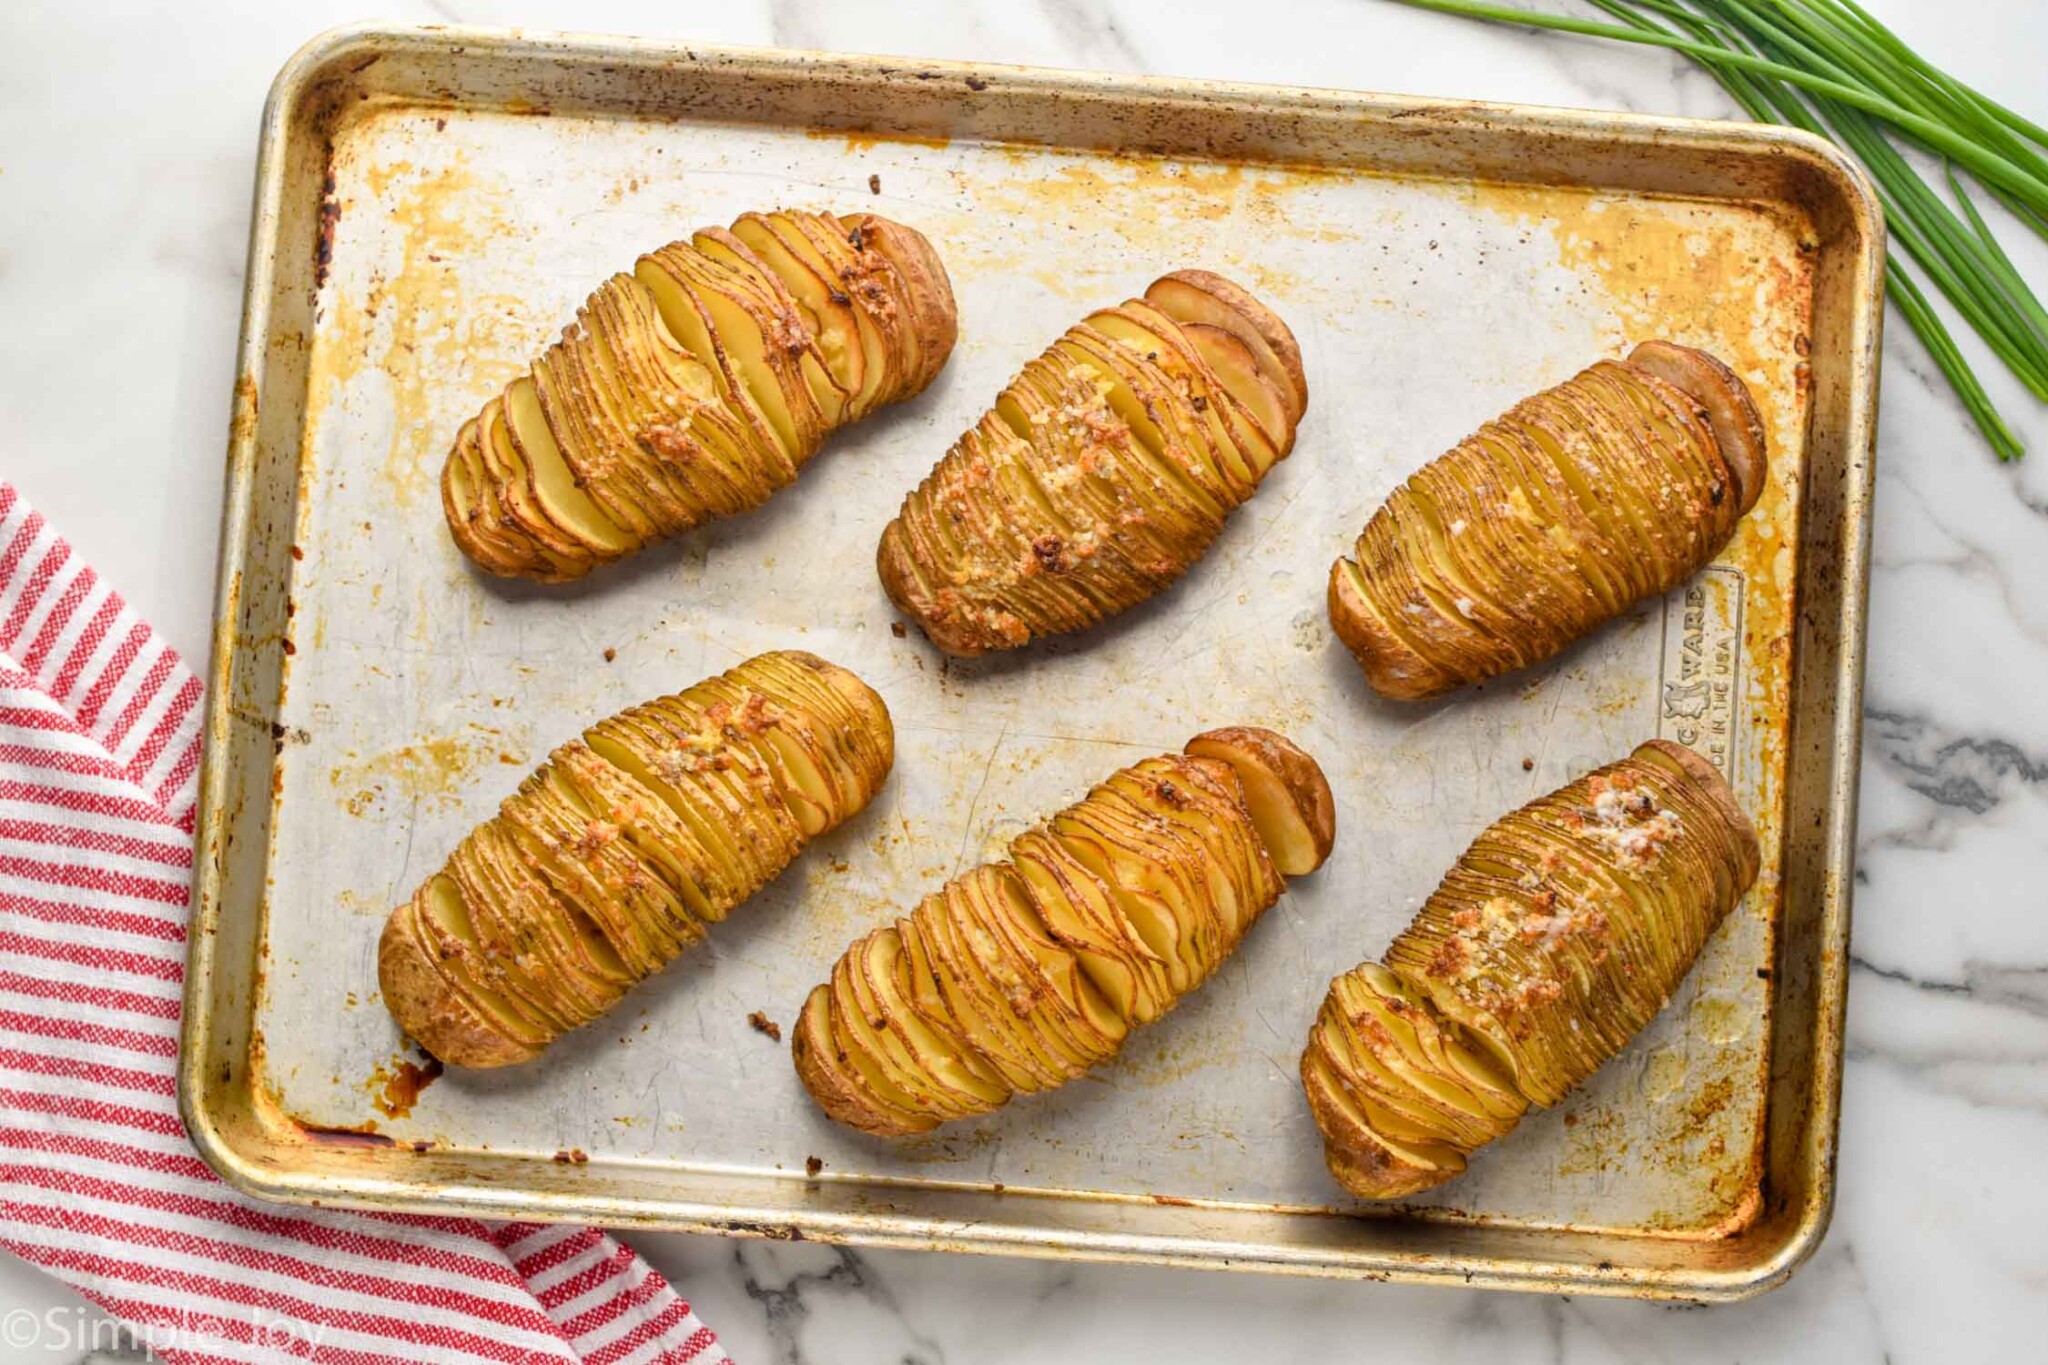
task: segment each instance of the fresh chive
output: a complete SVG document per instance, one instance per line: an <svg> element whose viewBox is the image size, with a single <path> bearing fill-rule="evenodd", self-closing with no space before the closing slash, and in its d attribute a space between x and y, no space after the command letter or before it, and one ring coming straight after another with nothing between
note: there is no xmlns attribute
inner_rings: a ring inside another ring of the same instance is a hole
<svg viewBox="0 0 2048 1365"><path fill-rule="evenodd" d="M1894 261L1888 270L1887 293L1920 338L2000 460L2018 459L2026 451L2024 446L2005 423L1965 359L1961 355L1944 323L1904 267Z"/></svg>
<svg viewBox="0 0 2048 1365"><path fill-rule="evenodd" d="M1965 174L2034 233L2048 239L2048 131L1978 92L1925 60L1854 0L1588 0L1615 23L1467 0L1399 0L1420 9L1673 49L1695 58L1753 119L1786 124L1835 140L1861 161L1872 177L1892 231L1887 294L1923 342L1999 459L2017 458L2025 448L2002 418L1930 300L1904 264L1908 257L2031 394L2048 401L2048 312L1999 243L1964 181ZM1899 138L1943 158L1946 199L1893 144Z"/></svg>

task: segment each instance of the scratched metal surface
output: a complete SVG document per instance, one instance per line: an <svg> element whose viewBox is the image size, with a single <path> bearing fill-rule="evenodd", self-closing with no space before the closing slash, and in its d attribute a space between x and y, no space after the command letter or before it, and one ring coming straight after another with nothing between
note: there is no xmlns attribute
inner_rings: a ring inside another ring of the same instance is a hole
<svg viewBox="0 0 2048 1365"><path fill-rule="evenodd" d="M1819 144L1770 130L1370 96L460 30L363 30L323 35L284 70L266 112L234 425L179 1095L198 1149L236 1186L276 1199L695 1227L743 1234L1612 1293L1734 1298L1780 1282L1819 1238L1832 1190L1881 234L1867 189ZM750 1012L787 1024L843 945L1125 761L1230 720L1284 728L1322 758L1337 793L1341 835L1331 864L1293 887L1213 982L1088 1080L915 1143L876 1143L824 1123ZM778 203L881 210L936 241L961 295L962 345L930 393L844 434L771 505L562 590L498 584L468 570L441 527L434 482L452 430L554 333L594 281L689 228ZM856 668L885 694L898 723L898 767L880 799L611 1017L514 1072L421 1079L375 994L374 944L384 916L552 745L597 717L772 647L797 644ZM1328 977L1382 950L1471 835L1501 812L1656 733L1694 744L1728 769L1763 834L1764 872L1659 1020L1582 1090L1482 1155L1468 1176L1406 1210L1355 1219L1325 1174L1293 1066ZM1301 336L1313 395L1296 451L1176 590L1090 636L963 667L901 637L870 569L873 540L902 495L1020 364L1084 311L1185 264L1217 268L1259 291ZM1400 477L1521 395L1656 334L1713 348L1753 383L1772 435L1772 484L1718 564L1544 668L1425 708L1378 702L1326 630L1320 598L1328 563ZM1102 147L1204 148L1193 160L1101 153Z"/></svg>
<svg viewBox="0 0 2048 1365"><path fill-rule="evenodd" d="M1316 1208L1339 1202L1295 1080L1297 1054L1329 976L1382 949L1472 834L1507 809L1660 732L1719 747L1764 835L1764 874L1661 1019L1587 1087L1482 1156L1469 1176L1424 1201L1513 1222L1698 1232L1744 1218L1755 1195L1774 883L1783 671L1759 664L1787 630L1790 580L1774 551L1792 539L1804 414L1793 370L1808 303L1791 220L1763 208L1019 149L812 135L804 130L399 107L350 118L333 158L336 222L313 341L290 667L260 1021L273 1097L301 1122L446 1145L662 1164L799 1171L815 1155L834 1179L948 1181ZM842 947L1122 763L1238 720L1282 728L1320 757L1337 793L1341 837L1328 867L1293 886L1214 981L1089 1079L920 1141L880 1143L833 1128L807 1101L780 1046L748 1027L755 1009L786 1025ZM444 532L435 481L452 430L550 338L595 281L690 227L779 203L876 210L921 228L939 245L961 301L962 344L934 391L836 438L801 481L758 514L702 532L567 590L507 586L472 573ZM375 991L374 947L384 916L549 748L590 720L769 648L796 645L852 667L884 693L898 724L899 762L883 797L611 1017L515 1072L446 1076L407 1106L385 1083L407 1054ZM1179 266L1213 267L1257 289L1301 337L1312 397L1297 447L1186 582L1092 636L970 665L948 664L896 620L870 569L874 541L900 498L1023 360L1084 312ZM1553 666L1427 708L1378 703L1325 625L1326 568L1394 481L1520 395L1658 333L1712 348L1756 383L1771 422L1774 486L1719 566L1669 601L1649 604Z"/></svg>

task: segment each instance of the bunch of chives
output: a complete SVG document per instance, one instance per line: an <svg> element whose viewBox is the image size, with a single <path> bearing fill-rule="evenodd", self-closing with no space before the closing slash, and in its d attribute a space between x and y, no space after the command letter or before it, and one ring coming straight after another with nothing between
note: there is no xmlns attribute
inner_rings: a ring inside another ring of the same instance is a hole
<svg viewBox="0 0 2048 1365"><path fill-rule="evenodd" d="M1904 258L1908 258L2031 393L2048 402L2048 314L1997 241L1965 186L1966 176L2038 235L2048 236L2048 131L1972 89L1920 57L1853 0L1589 0L1617 24L1461 0L1400 0L1410 5L1470 17L1671 48L1692 56L1720 82L1751 117L1832 137L1861 160L1875 182L1894 245L1888 264L1888 294L1923 342L2000 459L2017 459L2025 447L2002 419ZM1943 197L1893 145L1896 136L1942 158L1951 199Z"/></svg>

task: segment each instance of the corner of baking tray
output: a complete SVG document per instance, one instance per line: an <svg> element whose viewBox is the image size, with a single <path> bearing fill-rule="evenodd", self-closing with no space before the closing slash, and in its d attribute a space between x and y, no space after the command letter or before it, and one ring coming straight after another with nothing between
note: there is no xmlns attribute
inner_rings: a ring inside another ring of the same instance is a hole
<svg viewBox="0 0 2048 1365"><path fill-rule="evenodd" d="M1881 294L1887 237L1885 214L1878 192L1865 167L1851 154L1829 139L1802 129L1772 124L1751 125L1763 139L1804 155L1814 164L1814 168L1838 193L1846 211L1858 227L1867 278Z"/></svg>
<svg viewBox="0 0 2048 1365"><path fill-rule="evenodd" d="M1695 1282L1682 1293L1674 1296L1709 1304L1731 1304L1751 1300L1782 1288L1813 1256L1823 1242L1831 1224L1834 1202L1834 1182L1831 1178L1819 1182L1813 1194L1792 1216L1786 1235L1754 1263Z"/></svg>
<svg viewBox="0 0 2048 1365"><path fill-rule="evenodd" d="M285 61L270 85L264 108L265 135L285 118L306 92L316 87L338 67L343 69L382 54L393 45L422 35L426 30L369 21L349 23L323 30L304 43Z"/></svg>
<svg viewBox="0 0 2048 1365"><path fill-rule="evenodd" d="M291 1201L294 1192L275 1191L276 1180L253 1155L242 1148L218 1115L204 1101L205 1087L196 1056L189 1048L182 1050L177 1083L178 1112L188 1140L207 1167L228 1186L243 1194L274 1201Z"/></svg>

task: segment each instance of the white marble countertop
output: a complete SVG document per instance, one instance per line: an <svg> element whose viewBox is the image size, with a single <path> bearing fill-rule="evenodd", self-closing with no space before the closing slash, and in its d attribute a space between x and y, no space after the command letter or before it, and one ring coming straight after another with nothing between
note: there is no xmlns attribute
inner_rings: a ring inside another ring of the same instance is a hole
<svg viewBox="0 0 2048 1365"><path fill-rule="evenodd" d="M1838 1206L1827 1243L1787 1287L1754 1303L1715 1310L725 1241L683 1236L636 1237L744 1362L922 1365L1170 1358L1180 1360L1766 1361L1927 1362L2040 1359L2048 1317L2048 913L2048 415L1987 361L1986 380L2038 452L2002 469L1979 443L1918 344L1894 316L1885 368L1854 958ZM190 660L207 653L224 441L258 111L272 74L305 37L361 14L342 0L192 0L177 6L12 2L0 16L0 466ZM552 27L1718 116L1734 112L1717 88L1675 56L1517 34L1364 0L972 0L950 4L809 0L388 0L394 19ZM2038 72L2048 52L2048 8L2037 0L1865 1L1930 56L2036 119L2048 119ZM72 1303L66 1291L16 1264L0 1263L0 1310ZM2048 285L2048 250L2030 238L2014 244L2032 278ZM8 1358L76 1360L80 1349L55 1349Z"/></svg>

